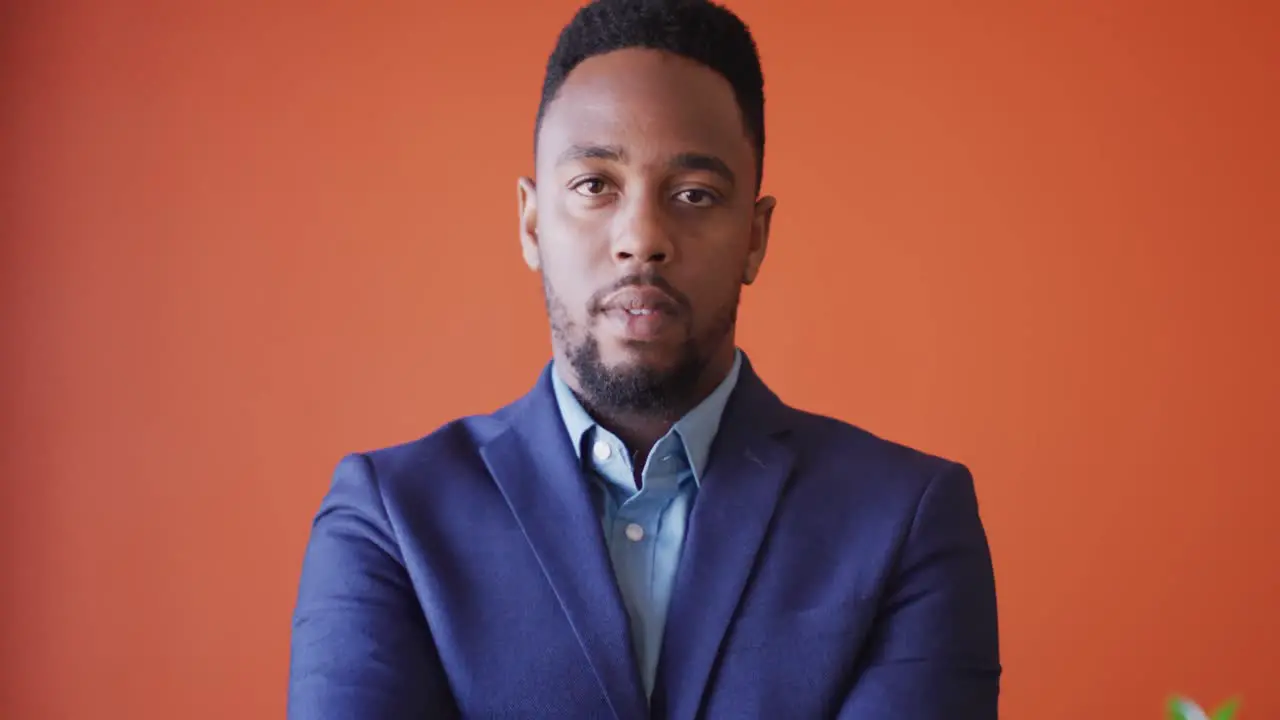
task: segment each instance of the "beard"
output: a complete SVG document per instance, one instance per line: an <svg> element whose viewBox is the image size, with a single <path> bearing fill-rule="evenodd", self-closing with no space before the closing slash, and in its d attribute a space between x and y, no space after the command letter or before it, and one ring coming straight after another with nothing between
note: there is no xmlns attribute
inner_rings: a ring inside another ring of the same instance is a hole
<svg viewBox="0 0 1280 720"><path fill-rule="evenodd" d="M675 420L697 403L702 379L714 351L735 327L741 289L737 289L730 301L716 311L714 320L700 336L692 334L681 344L674 362L660 367L638 362L609 365L603 360L598 339L588 329L573 322L566 306L543 274L543 283L552 335L575 373L584 405L596 411ZM632 276L612 287L609 292L627 285L646 284L657 285L676 297L686 317L691 313L688 301L660 278ZM593 316L600 303L594 300L589 306L589 316ZM602 292L595 297L602 298L608 293Z"/></svg>

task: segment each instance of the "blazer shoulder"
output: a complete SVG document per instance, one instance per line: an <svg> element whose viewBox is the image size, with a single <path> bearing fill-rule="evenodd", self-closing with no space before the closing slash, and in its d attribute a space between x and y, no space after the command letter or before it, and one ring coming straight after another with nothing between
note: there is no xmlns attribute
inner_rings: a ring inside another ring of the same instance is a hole
<svg viewBox="0 0 1280 720"><path fill-rule="evenodd" d="M419 482L426 476L441 474L440 470L479 461L479 449L484 443L504 430L505 426L492 415L473 415L453 419L414 439L379 447L351 452L341 462L346 462L362 457L382 487L395 486L411 481Z"/></svg>
<svg viewBox="0 0 1280 720"><path fill-rule="evenodd" d="M926 483L939 475L949 473L968 473L968 469L961 461L944 456L882 436L856 424L835 417L795 409L797 418L792 435L806 453L839 460L849 466L863 469L865 475L882 477L900 482L911 479Z"/></svg>

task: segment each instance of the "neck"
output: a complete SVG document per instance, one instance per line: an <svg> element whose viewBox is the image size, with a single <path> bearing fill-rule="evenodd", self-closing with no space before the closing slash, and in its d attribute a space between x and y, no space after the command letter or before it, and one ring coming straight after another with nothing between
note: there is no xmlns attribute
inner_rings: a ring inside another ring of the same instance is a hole
<svg viewBox="0 0 1280 720"><path fill-rule="evenodd" d="M731 339L726 345L727 350L718 351L703 370L693 392L678 405L659 413L639 412L599 406L583 393L580 383L570 363L565 358L559 358L557 365L563 379L595 421L615 435L625 444L633 457L633 467L638 475L650 452L659 439L666 435L677 421L709 396L726 377L734 362L736 347Z"/></svg>

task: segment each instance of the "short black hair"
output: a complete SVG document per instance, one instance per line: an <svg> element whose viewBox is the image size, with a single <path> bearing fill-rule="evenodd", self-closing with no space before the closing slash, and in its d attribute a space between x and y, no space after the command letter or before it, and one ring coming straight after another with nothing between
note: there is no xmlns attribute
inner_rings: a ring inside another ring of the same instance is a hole
<svg viewBox="0 0 1280 720"><path fill-rule="evenodd" d="M663 50L698 62L722 75L731 85L756 156L756 190L762 182L765 134L763 76L757 46L746 24L728 9L709 0L593 0L579 10L561 33L547 64L542 93L535 124L535 146L544 115L571 71L588 58L621 49L637 47Z"/></svg>

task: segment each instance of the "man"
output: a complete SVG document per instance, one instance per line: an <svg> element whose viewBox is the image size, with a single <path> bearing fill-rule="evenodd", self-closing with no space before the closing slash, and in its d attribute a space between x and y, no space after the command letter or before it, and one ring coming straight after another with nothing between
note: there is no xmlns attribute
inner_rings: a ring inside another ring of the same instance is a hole
<svg viewBox="0 0 1280 720"><path fill-rule="evenodd" d="M971 477L964 466L899 446L839 421L791 409L770 391L734 342L739 293L762 270L775 200L759 195L764 152L763 81L754 41L735 15L704 0L599 0L578 11L550 57L536 131L535 178L519 181L522 257L543 278L554 354L529 394L493 414L459 419L410 444L344 458L315 520L303 568L293 630L288 716L297 720L424 718L806 718L983 720L996 717L1000 671L993 571Z"/></svg>

